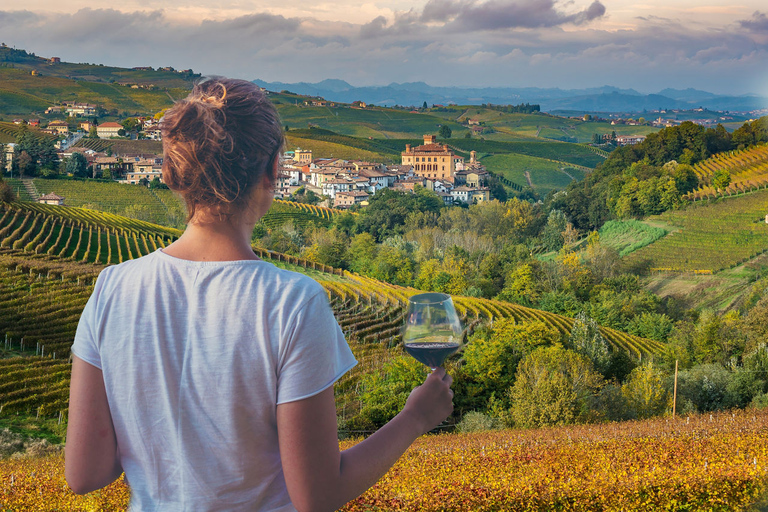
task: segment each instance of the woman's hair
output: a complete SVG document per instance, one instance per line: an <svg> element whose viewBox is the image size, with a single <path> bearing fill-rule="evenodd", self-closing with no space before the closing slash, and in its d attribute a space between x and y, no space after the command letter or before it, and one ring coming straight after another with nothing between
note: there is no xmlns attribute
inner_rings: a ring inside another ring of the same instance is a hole
<svg viewBox="0 0 768 512"><path fill-rule="evenodd" d="M210 77L196 84L190 94L167 111L160 123L164 148L163 181L171 189L181 194L187 205L187 221L191 219L198 208L208 208L219 214L229 214L247 204L254 186L266 179L265 185L273 186L273 167L283 146L284 136L281 123L275 108L262 91L251 82L220 77Z"/></svg>

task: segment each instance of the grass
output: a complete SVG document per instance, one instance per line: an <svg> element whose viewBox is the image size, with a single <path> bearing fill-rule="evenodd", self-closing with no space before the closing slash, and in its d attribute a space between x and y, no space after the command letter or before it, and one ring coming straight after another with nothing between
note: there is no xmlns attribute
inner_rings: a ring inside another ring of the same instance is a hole
<svg viewBox="0 0 768 512"><path fill-rule="evenodd" d="M605 223L599 231L600 237L600 242L617 250L622 257L636 250L646 246L665 236L668 232L666 229L648 224L637 220L625 220L623 221L613 220Z"/></svg>
<svg viewBox="0 0 768 512"><path fill-rule="evenodd" d="M33 415L22 415L0 416L0 431L7 428L11 433L19 434L25 439L45 439L54 444L58 444L63 443L66 432L66 421L59 424L58 419L50 418L37 418Z"/></svg>
<svg viewBox="0 0 768 512"><path fill-rule="evenodd" d="M586 172L582 169L572 167L567 163L518 154L509 153L486 156L480 158L482 164L486 166L489 171L502 176L524 188L529 186L525 173L529 173L532 189L543 196L553 189L564 189L573 179L582 180Z"/></svg>
<svg viewBox="0 0 768 512"><path fill-rule="evenodd" d="M396 161L399 163L400 158L377 152L367 151L341 144L320 140L304 138L295 136L289 131L286 135L287 147L290 149L298 148L312 150L314 158L339 158L349 160L362 160L374 162L391 163Z"/></svg>

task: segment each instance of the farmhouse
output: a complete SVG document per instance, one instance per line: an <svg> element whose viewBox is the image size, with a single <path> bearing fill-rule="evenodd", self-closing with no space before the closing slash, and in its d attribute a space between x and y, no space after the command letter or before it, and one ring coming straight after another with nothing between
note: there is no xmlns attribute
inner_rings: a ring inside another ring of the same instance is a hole
<svg viewBox="0 0 768 512"><path fill-rule="evenodd" d="M50 132L54 132L61 135L65 135L69 133L69 128L67 122L62 120L55 120L50 122L47 126L47 128Z"/></svg>
<svg viewBox="0 0 768 512"><path fill-rule="evenodd" d="M65 198L54 193L50 193L42 196L37 199L38 204L39 203L51 205L58 205L60 206L64 204L64 200Z"/></svg>

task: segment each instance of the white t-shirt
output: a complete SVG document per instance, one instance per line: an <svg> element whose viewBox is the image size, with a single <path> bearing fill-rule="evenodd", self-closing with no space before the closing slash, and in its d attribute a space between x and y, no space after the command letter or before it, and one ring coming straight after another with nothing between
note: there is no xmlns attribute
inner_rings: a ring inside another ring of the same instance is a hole
<svg viewBox="0 0 768 512"><path fill-rule="evenodd" d="M323 287L305 275L279 269L264 261L199 262L177 259L159 250L150 255L106 268L99 276L78 326L72 353L102 370L122 465L132 491L130 511L292 511L279 456L275 405L303 399L327 389L356 363L329 306Z"/></svg>

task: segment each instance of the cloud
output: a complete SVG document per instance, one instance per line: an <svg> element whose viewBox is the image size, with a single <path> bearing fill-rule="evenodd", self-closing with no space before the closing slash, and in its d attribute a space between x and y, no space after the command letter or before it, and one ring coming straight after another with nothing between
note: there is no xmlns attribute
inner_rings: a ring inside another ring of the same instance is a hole
<svg viewBox="0 0 768 512"><path fill-rule="evenodd" d="M0 41L45 56L57 56L72 62L92 62L128 67L147 65L191 68L201 73L289 82L340 78L359 86L422 80L435 85L496 85L580 87L610 85L660 90L666 87L694 87L744 92L766 74L768 46L760 41L768 36L766 15L758 11L750 18L730 25L712 26L660 17L635 18L631 27L619 30L601 30L607 9L600 0L577 7L565 0L425 0L421 6L372 16L367 23L354 23L261 12L211 19L175 18L165 10L120 11L109 9L85 9L65 14L23 11L0 11Z"/></svg>
<svg viewBox="0 0 768 512"><path fill-rule="evenodd" d="M759 32L768 33L768 16L764 13L758 12L760 11L755 11L753 14L751 19L747 20L742 20L738 22L742 27L753 32Z"/></svg>
<svg viewBox="0 0 768 512"><path fill-rule="evenodd" d="M422 11L421 20L427 22L450 22L450 28L465 31L552 27L568 24L579 25L602 17L607 10L599 0L595 0L587 9L573 14L567 14L557 9L554 0L523 0L519 1L497 0L488 0L484 2L473 0L429 0Z"/></svg>

